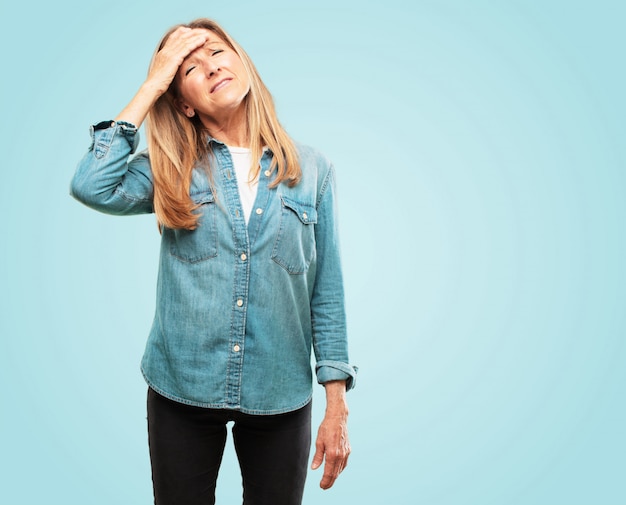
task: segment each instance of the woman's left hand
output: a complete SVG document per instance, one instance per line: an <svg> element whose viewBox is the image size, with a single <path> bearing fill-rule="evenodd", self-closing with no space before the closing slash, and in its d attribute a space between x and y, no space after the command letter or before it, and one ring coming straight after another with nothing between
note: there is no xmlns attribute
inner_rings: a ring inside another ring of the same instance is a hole
<svg viewBox="0 0 626 505"><path fill-rule="evenodd" d="M325 460L323 476L320 483L321 489L328 489L332 486L339 475L346 467L351 450L349 442L347 425L348 409L345 399L345 381L334 381L325 384L327 400L326 414L319 428L315 446L316 450L313 459L312 470L318 469Z"/></svg>

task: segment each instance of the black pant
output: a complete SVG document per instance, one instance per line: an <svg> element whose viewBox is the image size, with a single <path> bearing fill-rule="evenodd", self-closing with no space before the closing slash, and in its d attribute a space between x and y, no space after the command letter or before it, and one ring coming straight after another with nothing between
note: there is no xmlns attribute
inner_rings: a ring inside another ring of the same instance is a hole
<svg viewBox="0 0 626 505"><path fill-rule="evenodd" d="M275 415L251 415L232 410L210 409L186 405L168 399L148 388L148 431L155 505L213 505L215 501L215 487L226 439L226 422L234 421L232 432L243 481L243 505L300 505L306 477L311 440L311 404L292 412Z"/></svg>

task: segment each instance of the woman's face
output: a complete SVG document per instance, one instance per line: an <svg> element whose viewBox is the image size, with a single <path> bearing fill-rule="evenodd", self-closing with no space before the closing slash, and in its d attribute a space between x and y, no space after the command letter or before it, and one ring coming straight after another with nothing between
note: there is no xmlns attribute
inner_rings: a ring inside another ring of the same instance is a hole
<svg viewBox="0 0 626 505"><path fill-rule="evenodd" d="M241 107L244 99L250 89L250 80L243 64L238 54L213 32L208 30L208 40L204 45L190 53L184 60L179 69L176 76L176 81L180 95L180 108L190 118L196 113L205 125L226 120Z"/></svg>

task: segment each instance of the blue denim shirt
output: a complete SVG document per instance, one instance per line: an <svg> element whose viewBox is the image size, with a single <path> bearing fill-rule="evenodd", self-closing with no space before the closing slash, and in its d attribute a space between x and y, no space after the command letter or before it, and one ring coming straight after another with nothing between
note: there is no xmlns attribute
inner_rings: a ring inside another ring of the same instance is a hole
<svg viewBox="0 0 626 505"><path fill-rule="evenodd" d="M284 184L268 188L276 172L269 170L272 152L263 153L256 201L246 227L230 152L224 144L209 137L215 158L211 175L198 166L193 173L190 196L199 207L199 227L193 231L162 228L155 316L140 367L147 382L158 393L177 401L196 406L234 409L253 414L274 414L294 410L309 403L312 391L311 348L315 352L317 381L346 380L348 390L354 386L356 369L348 364L344 296L336 220L336 197L333 165L312 148L298 146L303 175L300 183L291 188ZM71 195L90 207L109 214L126 215L153 212L153 184L148 155L145 151L131 158L137 146L138 134L133 124L114 122L106 129L91 129L92 143L71 181Z"/></svg>

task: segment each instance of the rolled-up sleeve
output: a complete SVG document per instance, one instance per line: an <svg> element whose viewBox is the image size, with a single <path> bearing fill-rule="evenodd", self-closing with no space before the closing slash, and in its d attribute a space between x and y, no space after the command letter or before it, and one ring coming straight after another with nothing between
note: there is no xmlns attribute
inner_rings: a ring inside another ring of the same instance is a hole
<svg viewBox="0 0 626 505"><path fill-rule="evenodd" d="M311 309L314 351L316 358L316 371L317 381L322 384L333 380L346 380L346 389L350 390L355 386L357 368L349 364L343 280L338 234L336 200L336 192L334 170L331 166L323 182L318 196L317 209L317 223L315 229L317 256L316 274L311 303Z"/></svg>
<svg viewBox="0 0 626 505"><path fill-rule="evenodd" d="M80 202L94 209L105 213L119 215L143 214L153 212L153 182L147 153L140 153L129 161L130 156L135 152L140 137L135 126L129 123L111 121L107 128L90 127L91 144L87 152L79 163L70 185L70 194Z"/></svg>

